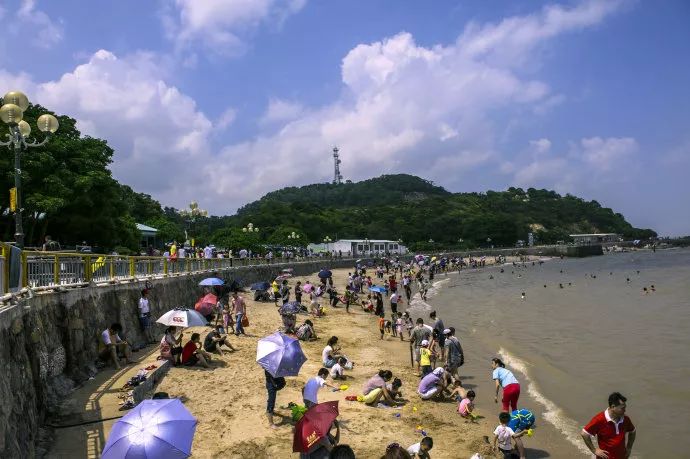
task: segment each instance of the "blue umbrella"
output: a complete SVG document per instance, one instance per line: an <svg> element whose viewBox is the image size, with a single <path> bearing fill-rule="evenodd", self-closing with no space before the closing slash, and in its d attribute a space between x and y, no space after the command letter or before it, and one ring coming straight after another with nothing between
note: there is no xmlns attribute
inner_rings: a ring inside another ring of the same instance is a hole
<svg viewBox="0 0 690 459"><path fill-rule="evenodd" d="M294 301L293 302L289 302L283 305L279 308L279 312L281 315L286 314L295 314L299 313L302 309L301 303Z"/></svg>
<svg viewBox="0 0 690 459"><path fill-rule="evenodd" d="M297 376L301 367L307 359L302 350L298 340L277 332L258 341L256 362L274 377Z"/></svg>
<svg viewBox="0 0 690 459"><path fill-rule="evenodd" d="M324 279L329 278L332 276L332 272L331 271L326 269L322 269L317 275L319 278Z"/></svg>
<svg viewBox="0 0 690 459"><path fill-rule="evenodd" d="M159 399L155 400L145 400L114 424L102 453L102 459L123 459L186 458L191 455L191 447L197 421L186 408L179 399Z"/></svg>
<svg viewBox="0 0 690 459"><path fill-rule="evenodd" d="M369 287L369 291L381 293L385 293L387 292L387 288L380 286L374 286L376 285Z"/></svg>
<svg viewBox="0 0 690 459"><path fill-rule="evenodd" d="M270 283L266 282L258 282L251 285L250 290L257 290L261 291L266 290L270 287Z"/></svg>
<svg viewBox="0 0 690 459"><path fill-rule="evenodd" d="M216 278L207 278L202 280L199 284L201 286L215 286L224 285L224 281L222 279Z"/></svg>

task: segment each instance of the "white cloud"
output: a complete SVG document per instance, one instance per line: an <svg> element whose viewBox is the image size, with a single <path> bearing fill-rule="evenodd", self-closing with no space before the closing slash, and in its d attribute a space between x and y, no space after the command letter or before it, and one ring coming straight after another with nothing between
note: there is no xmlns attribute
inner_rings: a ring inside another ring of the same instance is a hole
<svg viewBox="0 0 690 459"><path fill-rule="evenodd" d="M31 36L31 42L37 47L45 49L49 49L63 40L63 29L61 25L56 23L43 11L36 9L36 0L22 0L21 5L16 14L18 20L25 25L31 26L31 30L23 26L17 28L17 35L20 31L22 36Z"/></svg>
<svg viewBox="0 0 690 459"><path fill-rule="evenodd" d="M176 0L173 7L168 9L163 15L163 24L168 36L181 48L187 48L196 43L200 44L214 55L231 56L242 54L246 48L245 37L263 25L279 27L286 18L302 9L307 4L305 0Z"/></svg>
<svg viewBox="0 0 690 459"><path fill-rule="evenodd" d="M214 127L223 130L229 127L235 120L237 116L237 112L234 108L230 107L225 110L220 116L216 122Z"/></svg>
<svg viewBox="0 0 690 459"><path fill-rule="evenodd" d="M625 160L628 156L638 151L638 145L635 139L627 137L625 138L609 138L603 139L600 137L593 137L591 138L583 138L581 141L582 153L583 159L591 165L604 170L610 170L614 165L622 166L621 161Z"/></svg>
<svg viewBox="0 0 690 459"><path fill-rule="evenodd" d="M300 117L304 111L304 106L297 102L293 102L280 99L270 99L267 109L260 121L261 124L268 124L280 122L286 122L294 120Z"/></svg>
<svg viewBox="0 0 690 459"><path fill-rule="evenodd" d="M540 138L542 139L534 140L530 141L530 146L533 152L537 154L541 154L546 153L550 150L551 146L551 140L544 138Z"/></svg>

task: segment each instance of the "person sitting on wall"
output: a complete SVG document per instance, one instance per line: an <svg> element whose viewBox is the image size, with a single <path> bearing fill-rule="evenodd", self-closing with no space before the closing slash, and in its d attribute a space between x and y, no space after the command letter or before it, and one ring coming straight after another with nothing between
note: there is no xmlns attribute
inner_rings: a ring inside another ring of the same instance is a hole
<svg viewBox="0 0 690 459"><path fill-rule="evenodd" d="M126 364L136 363L131 358L131 349L127 341L121 339L119 335L123 329L121 324L117 323L113 323L110 327L101 333L101 340L99 344L100 351L99 354L99 358L101 361L114 363L116 369L120 369L120 358L124 357L126 360Z"/></svg>

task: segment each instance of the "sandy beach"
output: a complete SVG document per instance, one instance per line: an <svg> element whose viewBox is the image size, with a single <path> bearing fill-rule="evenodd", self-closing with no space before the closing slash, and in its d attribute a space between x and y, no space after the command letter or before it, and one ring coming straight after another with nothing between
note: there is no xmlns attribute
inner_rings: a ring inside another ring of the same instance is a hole
<svg viewBox="0 0 690 459"><path fill-rule="evenodd" d="M301 344L308 359L297 377L287 377L287 386L278 393L276 413L283 416L282 425L276 429L270 428L265 417L266 395L263 372L255 361L257 339L277 330L282 323L274 303L254 303L246 293L250 326L246 329L250 336L231 338L238 351L218 358L213 369L179 367L171 369L157 389L169 393L171 397L180 397L199 421L192 449L193 457L224 457L283 458L296 457L292 450L292 424L289 410L285 408L289 402L302 403L301 388L308 378L314 375L321 366L320 356L326 341L332 334L338 336L344 353L356 363L354 370L347 372L349 390L335 393L324 387L319 394L319 401L338 400L340 404L341 442L351 446L359 458L380 458L389 442L397 442L406 447L419 441L423 436L415 429L421 425L435 441L432 458L468 458L476 452L488 453L484 436L491 435L496 423L494 411L479 411L488 417L475 424L467 423L457 414L455 402L424 402L415 394L419 379L410 366L409 343L387 335L383 341L379 339L377 318L354 305L347 314L344 307L328 308L325 317L313 319L319 340ZM355 401L345 401L346 395L358 395L364 382L380 369L389 369L403 381L403 394L409 402L402 409L370 407ZM347 270L333 270L335 286L341 291L346 282ZM292 278L290 284L308 279L315 283L318 279L314 276ZM206 333L207 328L186 330L185 341L193 330ZM308 316L298 315L298 324ZM467 375L466 381L471 384L473 375Z"/></svg>

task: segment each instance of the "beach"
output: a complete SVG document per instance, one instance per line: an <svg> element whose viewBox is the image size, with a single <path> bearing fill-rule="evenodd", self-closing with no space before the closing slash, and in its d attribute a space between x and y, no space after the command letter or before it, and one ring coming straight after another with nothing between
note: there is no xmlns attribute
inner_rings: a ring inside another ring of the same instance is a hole
<svg viewBox="0 0 690 459"><path fill-rule="evenodd" d="M226 353L212 369L173 367L157 388L173 397L180 397L199 421L192 449L194 458L219 457L292 458L292 425L289 418L290 410L284 408L289 402L302 403L301 389L306 380L316 374L321 365L321 352L331 334L338 336L344 353L356 363L353 371L347 371L349 390L334 393L325 387L319 394L319 401L339 400L341 443L349 444L360 458L380 458L389 442L397 442L406 447L420 441L423 436L415 430L420 426L434 439L433 458L468 458L478 452L484 454L488 452L484 436L491 436L497 422L498 409L488 393L492 383L483 371L465 376L470 388L476 385L483 393L477 400L479 413L487 417L474 424L465 422L457 413L457 402L421 401L416 393L419 379L410 365L409 344L389 335L380 341L377 318L354 304L347 315L344 307L328 308L325 316L313 319L319 340L301 344L308 359L297 377L288 377L286 387L278 392L276 414L283 416L282 425L276 429L270 428L265 416L266 394L263 371L255 361L257 339L277 330L282 323L274 303L256 303L246 294L250 324L247 337L231 337L231 342L239 351ZM380 369L389 369L403 381L403 394L409 402L402 409L370 407L355 401L345 401L346 396L359 394L365 381ZM334 270L333 275L336 287L341 291L346 282L348 270ZM309 277L296 277L289 280L292 287L297 280L316 282L318 278L314 275ZM472 346L463 342L466 352L474 358ZM193 331L206 332L208 328L186 330L186 338ZM298 324L308 317L298 314Z"/></svg>

